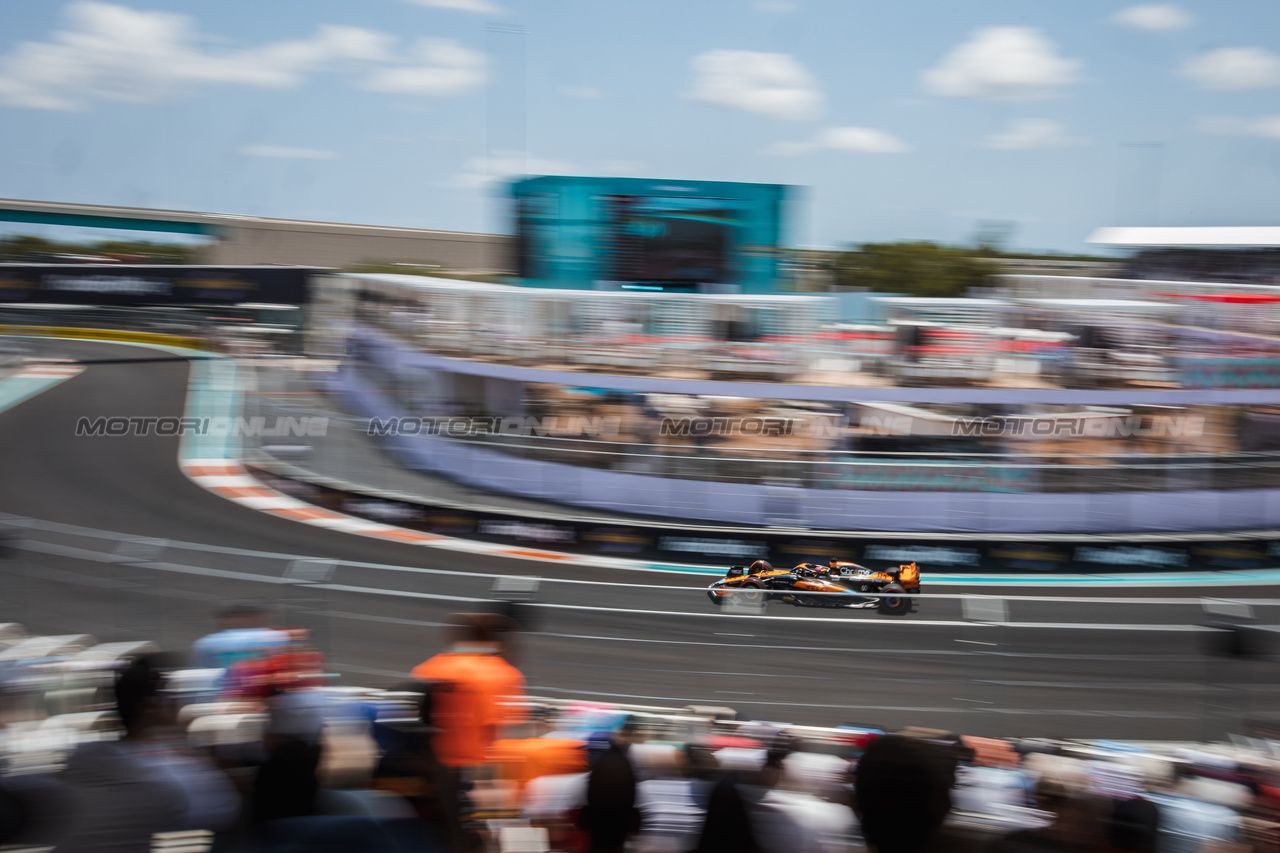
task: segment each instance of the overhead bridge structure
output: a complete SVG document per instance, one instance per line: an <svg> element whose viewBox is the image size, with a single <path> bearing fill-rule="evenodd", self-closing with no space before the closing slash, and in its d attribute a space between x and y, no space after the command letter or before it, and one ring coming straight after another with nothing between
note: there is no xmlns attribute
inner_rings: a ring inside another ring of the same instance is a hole
<svg viewBox="0 0 1280 853"><path fill-rule="evenodd" d="M199 263L211 265L281 264L343 268L370 262L394 262L433 265L452 270L479 271L502 271L507 267L507 236L386 226L283 219L228 214L12 199L0 199L0 222L97 228L203 236L211 241L199 251Z"/></svg>

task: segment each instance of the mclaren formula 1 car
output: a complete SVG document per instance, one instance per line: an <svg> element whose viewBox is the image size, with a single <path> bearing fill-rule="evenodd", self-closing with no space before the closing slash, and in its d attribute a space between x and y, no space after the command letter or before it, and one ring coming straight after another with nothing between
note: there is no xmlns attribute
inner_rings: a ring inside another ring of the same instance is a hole
<svg viewBox="0 0 1280 853"><path fill-rule="evenodd" d="M912 612L916 603L911 596L920 592L920 575L915 562L884 570L870 569L850 562L834 561L826 566L804 562L791 569L775 569L767 561L759 560L748 566L732 566L724 577L710 585L706 592L714 604L721 605L732 598L745 603L760 603L776 600L797 606L877 609L882 614L897 615Z"/></svg>

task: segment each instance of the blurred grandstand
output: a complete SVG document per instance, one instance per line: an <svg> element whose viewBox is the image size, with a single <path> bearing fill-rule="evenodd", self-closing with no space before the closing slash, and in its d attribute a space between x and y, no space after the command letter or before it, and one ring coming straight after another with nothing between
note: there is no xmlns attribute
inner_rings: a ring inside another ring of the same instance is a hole
<svg viewBox="0 0 1280 853"><path fill-rule="evenodd" d="M894 737L870 727L792 725L784 708L767 720L744 720L729 706L674 708L529 697L525 709L529 722L505 732L456 803L423 784L434 778L430 751L406 765L405 744L432 727L434 713L420 686L404 681L392 688L288 687L285 693L226 693L224 671L166 666L161 683L173 725L146 742L182 773L188 818L163 831L165 800L140 801L125 751L101 749L137 737L136 722L122 730L122 685L142 660L159 661L148 641L101 643L90 635L28 636L19 624L0 624L0 805L0 843L8 850L64 849L76 833L100 818L66 793L88 791L80 777L88 755L110 755L94 797L113 796L117 805L109 836L118 838L132 826L150 835L153 851L327 849L317 832L350 850L575 850L587 839L575 814L590 802L594 774L610 744L622 743L635 777L629 783L638 815L627 849L650 852L717 848L727 838L756 838L769 850L804 840L808 851L874 850L888 806L871 812L872 762L890 762L882 773L911 774L914 750L936 762L941 798L934 839L976 848L1039 845L1070 835L1078 850L1270 850L1276 832L1280 761L1276 740L1237 737L1230 743L1084 741L979 737L942 730L911 728ZM282 717L282 698L305 696L288 704L319 714L318 761L310 771L268 780L286 719L298 726L298 711ZM739 825L724 827L716 792L736 783L746 799ZM260 818L268 781L273 801L301 803L288 817ZM901 793L912 803L931 792L923 777ZM454 821L473 839L455 847Z"/></svg>

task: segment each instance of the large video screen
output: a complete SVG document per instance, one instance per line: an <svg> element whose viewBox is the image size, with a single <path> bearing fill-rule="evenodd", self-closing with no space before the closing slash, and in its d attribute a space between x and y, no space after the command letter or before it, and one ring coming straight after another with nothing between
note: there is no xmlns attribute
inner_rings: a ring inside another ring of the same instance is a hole
<svg viewBox="0 0 1280 853"><path fill-rule="evenodd" d="M733 201L726 199L612 195L607 198L611 242L612 276L615 280L690 285L732 280L732 271L729 267L734 238L733 229L742 225Z"/></svg>
<svg viewBox="0 0 1280 853"><path fill-rule="evenodd" d="M559 196L553 193L534 193L517 199L517 209L515 251L517 275L528 280L545 277L545 254L554 251L557 225Z"/></svg>

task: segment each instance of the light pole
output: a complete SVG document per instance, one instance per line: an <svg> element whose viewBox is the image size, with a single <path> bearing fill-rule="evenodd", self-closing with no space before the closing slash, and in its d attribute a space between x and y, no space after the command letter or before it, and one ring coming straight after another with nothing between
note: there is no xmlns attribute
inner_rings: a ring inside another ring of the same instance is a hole
<svg viewBox="0 0 1280 853"><path fill-rule="evenodd" d="M486 24L485 31L492 34L522 36L516 42L512 79L516 87L510 105L513 122L513 146L510 150L517 152L523 161L527 156L525 134L526 117L525 112L525 36L528 32L524 26L503 24ZM486 138L485 143L489 177L501 177L492 174L495 135L503 107L502 99L494 96L494 87L491 83L486 89L487 102L486 117ZM496 78L501 79L502 75L500 70ZM496 55L497 51L491 51L491 55Z"/></svg>
<svg viewBox="0 0 1280 853"><path fill-rule="evenodd" d="M515 73L509 76L515 83L516 89L511 98L510 110L514 127L512 153L519 160L518 169L522 174L527 172L527 145L525 135L525 36L528 32L524 26L492 23L484 27L492 47L494 39L505 35L516 36L516 55L512 64ZM497 174L498 169L495 163L495 136L504 105L503 99L495 95L495 83L503 78L500 69L486 88L485 146L485 175L487 187L493 192L496 188L496 181L506 175ZM490 230L494 233L502 233L509 223L499 222ZM498 269L498 264L491 258L488 266ZM509 266L507 259L503 259L502 268ZM496 56L497 50L491 50L490 54Z"/></svg>

